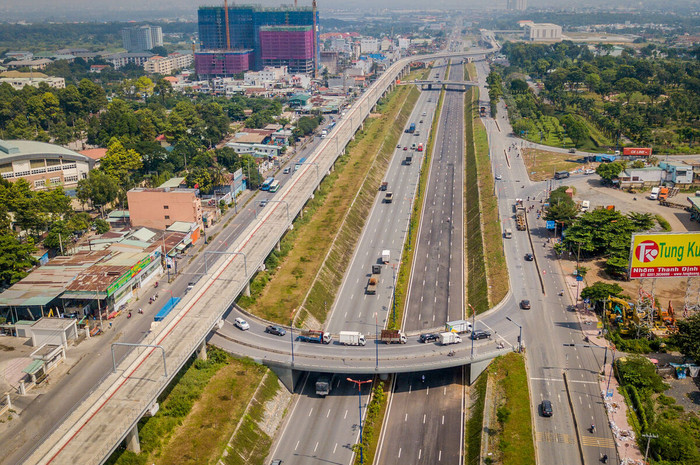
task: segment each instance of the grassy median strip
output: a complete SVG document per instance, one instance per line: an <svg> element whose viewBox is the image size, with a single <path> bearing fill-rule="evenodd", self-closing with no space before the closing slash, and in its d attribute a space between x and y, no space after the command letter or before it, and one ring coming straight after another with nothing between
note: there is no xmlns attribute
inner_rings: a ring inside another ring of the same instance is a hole
<svg viewBox="0 0 700 465"><path fill-rule="evenodd" d="M482 234L484 239L484 251L486 267L486 277L488 285L488 301L491 306L501 301L507 295L509 288L508 272L503 247L502 232L498 209L498 202L495 192L495 179L492 171L486 130L478 115L479 88L472 88L472 115L467 115L472 121L479 191L480 195ZM476 69L474 63L468 63L467 68L467 75L476 80Z"/></svg>
<svg viewBox="0 0 700 465"><path fill-rule="evenodd" d="M334 225L334 233L315 240L330 248L320 270L317 274L303 306L316 320L323 322L341 284L346 269L349 264L381 182L394 152L396 144L411 113L420 93L414 86L399 86L387 102L382 103L383 115L367 123L364 129L349 146L349 151L359 157L369 159L375 162L355 162L362 167L362 174L356 180L362 187L343 191L346 201L346 207L343 211L343 221Z"/></svg>
<svg viewBox="0 0 700 465"><path fill-rule="evenodd" d="M494 360L487 372L494 382L494 392L492 398L495 405L498 428L491 438L497 444L497 448L488 448L493 451L492 463L517 464L527 465L535 463L535 453L532 429L532 412L530 407L529 390L524 359L520 354L510 353Z"/></svg>
<svg viewBox="0 0 700 465"><path fill-rule="evenodd" d="M465 426L465 465L477 465L481 463L480 459L484 411L485 398L487 383L487 374L483 373L477 379L475 383L469 388L470 398L470 406L467 410L467 416Z"/></svg>
<svg viewBox="0 0 700 465"><path fill-rule="evenodd" d="M141 419L138 424L141 454L120 449L108 459L107 464L127 465L162 464L178 463L185 464L215 462L223 450L244 409L267 369L250 361L232 359L225 351L209 346L207 361L192 358L176 377L159 399L160 408L154 417Z"/></svg>
<svg viewBox="0 0 700 465"><path fill-rule="evenodd" d="M362 444L354 444L353 448L356 454L354 464L360 465L360 447L362 447L363 459L363 463L369 464L374 463L375 456L381 431L380 428L382 426L388 403L388 394L391 384L391 377L386 381L378 381L375 379L372 397L368 405L363 428Z"/></svg>
<svg viewBox="0 0 700 465"><path fill-rule="evenodd" d="M251 284L251 297L241 296L237 302L253 313L269 320L281 323L288 323L292 310L301 307L320 264L326 256L348 211L351 207L356 193L361 190L369 191L373 200L386 167L385 159L387 148L394 150L389 136L395 132L392 124L404 104L411 106L415 99L411 99L413 87L399 86L389 97L378 104L378 110L383 115L367 119L364 130L359 132L344 154L337 160L333 171L322 182L320 188L304 208L304 216L295 220L294 229L286 234L282 240L280 251L273 251L266 261L266 271L258 273ZM310 300L305 305L320 322L325 319L326 301L329 306L333 300L327 296L321 300ZM367 209L353 216L357 218L365 218ZM275 285L268 285L273 278Z"/></svg>
<svg viewBox="0 0 700 465"><path fill-rule="evenodd" d="M466 275L467 281L466 300L479 313L485 311L489 308L489 292L486 270L482 224L483 219L481 213L482 208L481 201L482 193L480 183L478 165L474 140L474 122L473 118L474 88L467 90L465 101L465 147L466 151L465 170L465 213Z"/></svg>
<svg viewBox="0 0 700 465"><path fill-rule="evenodd" d="M444 89L440 94L429 137L424 154L416 196L413 202L413 207L409 223L409 232L402 252L399 271L396 279L395 302L396 313L392 312L389 318L387 327L391 329L399 328L403 319L403 315L413 261L414 247L416 243L423 207L423 200L428 180L430 163L435 142L435 136L444 98Z"/></svg>

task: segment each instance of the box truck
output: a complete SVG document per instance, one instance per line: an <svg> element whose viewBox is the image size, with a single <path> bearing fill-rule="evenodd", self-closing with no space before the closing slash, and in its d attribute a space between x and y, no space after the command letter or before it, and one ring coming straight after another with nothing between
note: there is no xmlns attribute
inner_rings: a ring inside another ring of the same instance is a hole
<svg viewBox="0 0 700 465"><path fill-rule="evenodd" d="M470 321L464 320L456 320L452 321L446 322L445 327L445 331L449 332L462 333L466 333L472 331L472 325Z"/></svg>
<svg viewBox="0 0 700 465"><path fill-rule="evenodd" d="M440 333L440 343L443 345L447 345L460 343L462 342L461 338L458 334L451 332L443 332L445 333Z"/></svg>
<svg viewBox="0 0 700 465"><path fill-rule="evenodd" d="M316 389L316 394L322 397L326 396L330 393L332 389L333 377L331 374L321 374L317 379L315 387Z"/></svg>
<svg viewBox="0 0 700 465"><path fill-rule="evenodd" d="M364 346L366 343L365 337L362 333L355 331L341 331L339 334L339 340L340 344L347 345Z"/></svg>
<svg viewBox="0 0 700 465"><path fill-rule="evenodd" d="M390 250L386 249L382 251L382 262L386 264L389 263L390 259Z"/></svg>

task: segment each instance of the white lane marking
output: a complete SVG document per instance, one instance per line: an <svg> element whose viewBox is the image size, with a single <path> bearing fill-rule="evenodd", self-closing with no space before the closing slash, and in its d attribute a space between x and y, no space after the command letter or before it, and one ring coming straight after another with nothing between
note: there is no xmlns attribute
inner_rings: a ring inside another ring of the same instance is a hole
<svg viewBox="0 0 700 465"><path fill-rule="evenodd" d="M345 411L344 419L346 419L347 418L348 410Z"/></svg>
<svg viewBox="0 0 700 465"><path fill-rule="evenodd" d="M398 453L398 457L396 458L400 458L401 456L401 454L402 448L400 448Z"/></svg>
<svg viewBox="0 0 700 465"><path fill-rule="evenodd" d="M419 449L419 453L418 458L420 461L422 454L422 449Z"/></svg>
<svg viewBox="0 0 700 465"><path fill-rule="evenodd" d="M333 450L333 454L337 453L336 452L337 446L338 445L336 442Z"/></svg>
<svg viewBox="0 0 700 465"><path fill-rule="evenodd" d="M319 444L319 442L317 442L314 448L314 451L315 453Z"/></svg>
<svg viewBox="0 0 700 465"><path fill-rule="evenodd" d="M300 441L297 441L296 445L294 449L296 451L299 445Z"/></svg>
<svg viewBox="0 0 700 465"><path fill-rule="evenodd" d="M429 395L429 389L430 389L428 385L426 388L426 395Z"/></svg>
<svg viewBox="0 0 700 465"><path fill-rule="evenodd" d="M405 420L403 421L407 422L407 413L405 413Z"/></svg>
<svg viewBox="0 0 700 465"><path fill-rule="evenodd" d="M327 419L329 416L331 411L330 407L327 413Z"/></svg>
<svg viewBox="0 0 700 465"><path fill-rule="evenodd" d="M444 425L445 418L443 414L442 417L441 424Z"/></svg>
<svg viewBox="0 0 700 465"><path fill-rule="evenodd" d="M313 411L313 407L312 407L309 412L308 416L310 417Z"/></svg>
<svg viewBox="0 0 700 465"><path fill-rule="evenodd" d="M441 461L441 449L439 452L438 461Z"/></svg>

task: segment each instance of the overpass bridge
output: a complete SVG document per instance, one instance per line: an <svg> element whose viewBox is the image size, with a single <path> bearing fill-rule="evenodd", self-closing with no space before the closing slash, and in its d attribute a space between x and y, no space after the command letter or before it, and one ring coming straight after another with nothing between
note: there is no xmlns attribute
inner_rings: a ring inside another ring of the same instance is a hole
<svg viewBox="0 0 700 465"><path fill-rule="evenodd" d="M409 64L417 58L412 56L394 63L353 105L295 175L277 194L256 219L222 255L170 315L149 333L142 342L152 347L133 348L115 368L114 372L108 373L37 445L22 461L33 464L102 464L125 438L129 447L138 451L137 421L153 408L158 397L194 352L203 356L207 338L212 330L223 325L221 318L240 293L247 290L251 279L291 225L296 215L303 215L303 209L325 175L331 171L334 163L379 100L394 88L396 80L408 73ZM472 53L457 52L428 55L419 58L426 60L459 56L483 56L484 52ZM284 362L271 354L253 357L271 365L283 366ZM264 341L262 346L250 347L241 350L241 355L250 355L256 351L267 352ZM407 360L402 367L396 365L397 371L405 368L410 364ZM412 353L420 359L421 353Z"/></svg>
<svg viewBox="0 0 700 465"><path fill-rule="evenodd" d="M456 81L442 80L432 81L416 80L412 82L422 90L427 90L442 89L451 90L455 89L462 90L466 91L469 87L473 87L478 86L478 83L474 81Z"/></svg>

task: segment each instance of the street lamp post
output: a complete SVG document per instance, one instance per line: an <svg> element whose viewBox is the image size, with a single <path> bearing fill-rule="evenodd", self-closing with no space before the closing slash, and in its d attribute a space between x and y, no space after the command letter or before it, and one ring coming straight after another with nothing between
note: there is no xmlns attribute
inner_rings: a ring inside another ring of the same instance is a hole
<svg viewBox="0 0 700 465"><path fill-rule="evenodd" d="M396 269L395 265L392 265L393 275L393 300L392 305L393 307L392 312L393 316L392 317L395 324L396 322Z"/></svg>
<svg viewBox="0 0 700 465"><path fill-rule="evenodd" d="M293 341L294 343L293 334L293 328L294 310L293 310L290 316L290 332L291 352L291 363L293 367L294 365L294 346Z"/></svg>
<svg viewBox="0 0 700 465"><path fill-rule="evenodd" d="M378 325L378 314L379 313L375 312L375 338L376 356L376 360L375 367L378 371L378 351L379 343L378 345L379 340Z"/></svg>
<svg viewBox="0 0 700 465"><path fill-rule="evenodd" d="M361 400L361 385L363 384L372 382L372 379L363 381L354 380L348 377L347 380L358 385L358 400L359 414L360 444L359 443L360 449L360 463L363 464L363 454L362 433L362 423Z"/></svg>
<svg viewBox="0 0 700 465"><path fill-rule="evenodd" d="M472 310L472 333L475 329L475 315L476 311L475 310L471 304L467 304ZM474 344L474 337L470 337L471 341L471 351L470 358L472 358L473 360Z"/></svg>
<svg viewBox="0 0 700 465"><path fill-rule="evenodd" d="M507 315L506 319L514 324L519 327L518 346L518 353L522 352L522 326L514 321L508 316Z"/></svg>
<svg viewBox="0 0 700 465"><path fill-rule="evenodd" d="M648 459L648 455L650 444L650 440L653 438L658 438L659 436L655 434L642 434L643 437L647 438L647 446L646 446L644 462L645 464L649 462L646 460Z"/></svg>

